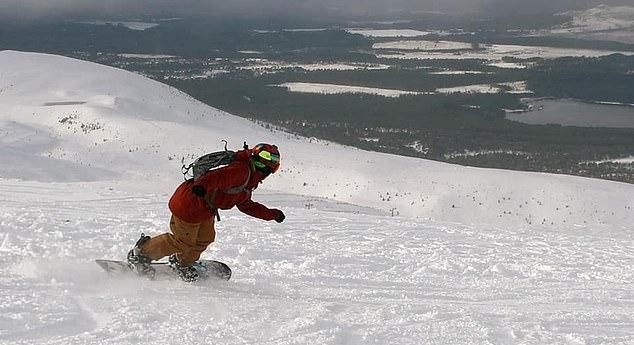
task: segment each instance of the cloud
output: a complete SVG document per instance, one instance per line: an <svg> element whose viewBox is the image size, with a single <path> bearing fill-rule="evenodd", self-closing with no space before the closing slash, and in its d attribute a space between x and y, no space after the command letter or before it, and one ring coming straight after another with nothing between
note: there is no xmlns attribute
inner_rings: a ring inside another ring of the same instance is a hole
<svg viewBox="0 0 634 345"><path fill-rule="evenodd" d="M495 14L552 11L594 4L596 0L424 0L215 0L0 0L0 18L19 20L29 18L113 17L158 16L219 15L233 16L294 15L331 15L335 14L356 15L373 15L388 14L396 12L433 11L450 12L456 14L464 14L479 11L484 14ZM614 1L632 1L630 0L610 0Z"/></svg>
<svg viewBox="0 0 634 345"><path fill-rule="evenodd" d="M397 11L419 10L440 11L448 8L463 9L473 8L478 3L484 0L0 0L0 16L7 18L51 18L85 16L83 17L126 16L161 15L168 16L204 15L243 15L247 16L308 14L317 15L333 14L370 15L387 14Z"/></svg>

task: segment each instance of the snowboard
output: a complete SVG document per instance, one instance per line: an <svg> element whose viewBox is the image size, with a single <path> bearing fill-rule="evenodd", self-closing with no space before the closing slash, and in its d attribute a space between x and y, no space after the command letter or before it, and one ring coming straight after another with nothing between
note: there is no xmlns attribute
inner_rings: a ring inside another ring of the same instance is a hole
<svg viewBox="0 0 634 345"><path fill-rule="evenodd" d="M230 268L225 264L219 261L211 260L199 260L192 265L195 268L199 275L198 281L210 279L218 279L227 281L231 278L232 272ZM125 261L115 260L98 259L94 261L105 271L110 275L115 276L121 276L128 275L141 277L131 270ZM161 278L174 279L178 279L178 276L169 265L168 262L154 262L150 265L155 269L155 274L154 279Z"/></svg>

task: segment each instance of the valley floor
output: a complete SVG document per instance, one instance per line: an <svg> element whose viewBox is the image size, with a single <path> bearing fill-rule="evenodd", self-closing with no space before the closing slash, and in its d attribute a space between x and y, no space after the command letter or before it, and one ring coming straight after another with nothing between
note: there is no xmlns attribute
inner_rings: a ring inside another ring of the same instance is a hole
<svg viewBox="0 0 634 345"><path fill-rule="evenodd" d="M634 247L633 234L622 227L597 226L563 230L536 227L504 228L470 226L393 217L369 209L293 195L259 193L256 199L268 205L284 209L288 219L282 224L262 222L234 211L224 212L218 227L217 244L203 256L224 261L235 270L231 282L203 282L188 284L177 281L152 281L108 278L92 261L96 258L122 258L141 232L154 235L166 230L169 214L166 205L169 195L135 194L104 183L47 184L0 179L0 340L2 344L490 344L634 344Z"/></svg>

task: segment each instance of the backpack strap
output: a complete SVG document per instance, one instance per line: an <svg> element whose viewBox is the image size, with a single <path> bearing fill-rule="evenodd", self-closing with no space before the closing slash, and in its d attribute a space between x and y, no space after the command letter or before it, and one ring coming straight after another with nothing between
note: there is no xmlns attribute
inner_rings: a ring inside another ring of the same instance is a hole
<svg viewBox="0 0 634 345"><path fill-rule="evenodd" d="M249 161L248 166L248 175L246 181L242 185L224 190L218 189L213 190L211 194L204 197L205 200L210 209L218 221L221 221L219 214L218 209L215 205L214 201L219 191L232 195L247 191L252 191L246 188L249 183L251 179L252 173L252 166Z"/></svg>
<svg viewBox="0 0 634 345"><path fill-rule="evenodd" d="M237 194L247 190L247 188L246 188L250 181L252 173L251 169L249 166L248 175L248 176L246 180L242 185L225 190L223 190L224 193L229 194Z"/></svg>

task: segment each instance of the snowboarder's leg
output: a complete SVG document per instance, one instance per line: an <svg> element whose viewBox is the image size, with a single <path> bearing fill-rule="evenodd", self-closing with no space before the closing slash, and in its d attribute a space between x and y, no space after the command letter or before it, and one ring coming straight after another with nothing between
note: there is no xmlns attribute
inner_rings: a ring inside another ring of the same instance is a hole
<svg viewBox="0 0 634 345"><path fill-rule="evenodd" d="M191 236L181 237L182 233L186 229L188 230L187 234L190 234L192 229L187 229L187 223L183 222L174 216L170 225L176 241L179 241L187 244L187 249L171 255L169 261L172 268L178 275L181 280L188 282L192 282L198 280L198 271L191 265L199 258L201 254L215 239L215 232L213 219L198 224L197 237Z"/></svg>
<svg viewBox="0 0 634 345"><path fill-rule="evenodd" d="M170 228L173 233L166 233L152 238L141 246L143 253L154 260L156 260L174 253L180 253L189 250L190 243L194 241L197 236L198 230L198 223L188 223L184 222L172 215L170 222ZM181 226L175 226L177 221ZM193 240L188 238L193 236Z"/></svg>
<svg viewBox="0 0 634 345"><path fill-rule="evenodd" d="M202 253L206 250L209 245L215 241L215 233L214 222L213 218L199 224L197 235L194 242L189 246L190 251L184 251L177 254L178 258L181 265L188 266L192 264L199 259ZM176 226L178 227L178 221Z"/></svg>
<svg viewBox="0 0 634 345"><path fill-rule="evenodd" d="M213 224L213 219L200 223L187 223L172 215L170 222L171 233L166 233L152 238L144 243L141 247L143 253L154 260L173 254L177 253L181 264L186 265L190 265L199 258L200 255L215 238L215 232Z"/></svg>

